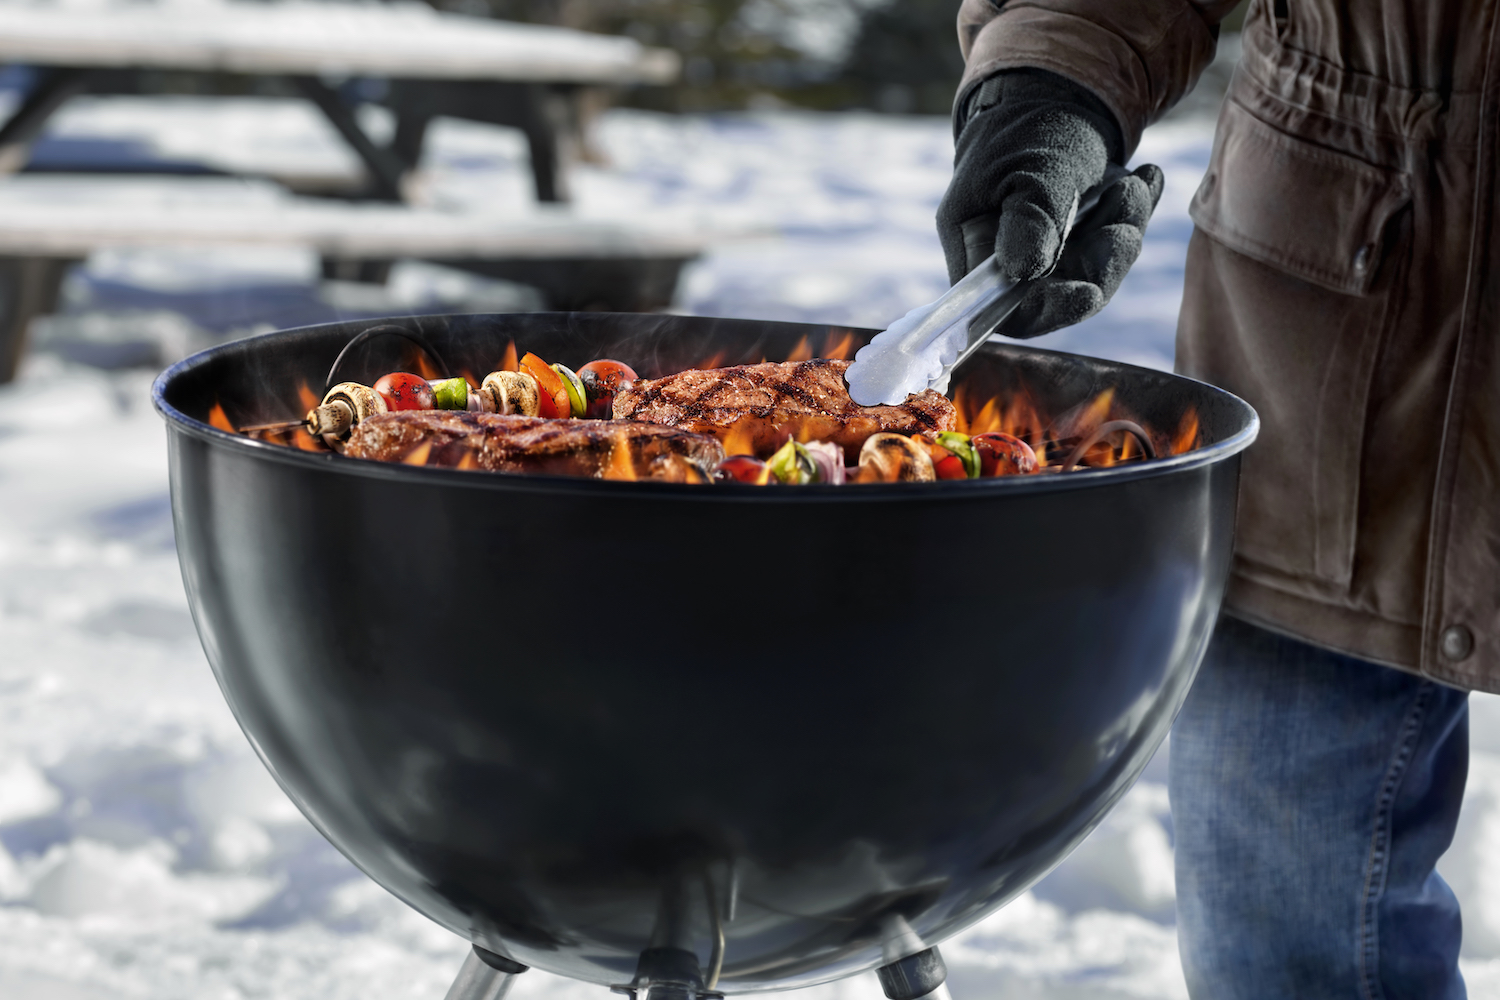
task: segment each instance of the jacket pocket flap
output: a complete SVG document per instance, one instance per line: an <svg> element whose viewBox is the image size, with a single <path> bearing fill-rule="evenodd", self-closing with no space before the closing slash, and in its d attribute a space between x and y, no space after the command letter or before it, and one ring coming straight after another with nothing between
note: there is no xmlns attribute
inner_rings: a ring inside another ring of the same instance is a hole
<svg viewBox="0 0 1500 1000"><path fill-rule="evenodd" d="M1387 221L1411 199L1405 175L1302 140L1263 123L1231 99L1222 114L1209 169L1191 203L1190 214L1197 226L1220 244L1288 274L1336 292L1361 295L1368 290L1379 265Z"/></svg>

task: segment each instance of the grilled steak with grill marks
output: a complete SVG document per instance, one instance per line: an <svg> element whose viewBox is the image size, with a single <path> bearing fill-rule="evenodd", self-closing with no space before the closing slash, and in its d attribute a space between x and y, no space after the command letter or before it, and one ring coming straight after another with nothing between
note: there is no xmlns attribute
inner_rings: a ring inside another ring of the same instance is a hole
<svg viewBox="0 0 1500 1000"><path fill-rule="evenodd" d="M768 456L789 438L833 442L843 447L847 462L856 463L861 446L870 435L884 431L908 434L952 429L956 415L951 401L929 389L895 406L860 406L851 399L844 377L849 361L814 359L802 362L766 363L705 370L691 370L653 380L638 381L615 397L614 417L663 424L719 438L730 452Z"/></svg>
<svg viewBox="0 0 1500 1000"><path fill-rule="evenodd" d="M370 417L354 427L346 447L345 455L383 461L487 470L622 479L638 478L678 482L704 482L725 453L716 439L656 424L621 421L563 420L460 411L415 411L388 412Z"/></svg>

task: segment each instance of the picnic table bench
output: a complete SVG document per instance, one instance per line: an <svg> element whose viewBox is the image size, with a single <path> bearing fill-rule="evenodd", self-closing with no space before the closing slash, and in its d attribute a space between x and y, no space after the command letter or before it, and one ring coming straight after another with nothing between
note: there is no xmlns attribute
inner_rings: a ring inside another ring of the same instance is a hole
<svg viewBox="0 0 1500 1000"><path fill-rule="evenodd" d="M120 247L246 245L312 248L328 261L385 265L399 258L415 258L538 287L551 308L646 311L669 305L682 266L702 252L706 237L690 226L580 218L562 209L539 206L524 214L477 211L451 212L378 202L351 202L296 196L269 182L230 178L115 178L104 182L92 177L23 175L0 181L0 384L11 379L23 352L26 328L34 317L53 312L67 265L87 258L93 251Z"/></svg>

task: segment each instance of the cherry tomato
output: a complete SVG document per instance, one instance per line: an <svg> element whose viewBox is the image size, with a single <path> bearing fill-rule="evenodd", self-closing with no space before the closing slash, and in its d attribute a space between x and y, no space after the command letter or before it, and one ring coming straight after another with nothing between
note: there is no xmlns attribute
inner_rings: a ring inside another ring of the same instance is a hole
<svg viewBox="0 0 1500 1000"><path fill-rule="evenodd" d="M585 373L590 373L603 384L617 390L624 384L638 380L638 374L627 364L611 359L600 359L587 363L577 370L581 379Z"/></svg>
<svg viewBox="0 0 1500 1000"><path fill-rule="evenodd" d="M616 360L600 359L582 366L577 373L585 389L587 400L586 416L595 419L611 419L614 398L620 391L637 380L638 376L630 366Z"/></svg>
<svg viewBox="0 0 1500 1000"><path fill-rule="evenodd" d="M771 480L771 471L767 464L751 456L735 455L727 458L716 467L714 474L715 482L736 482L757 485L767 485Z"/></svg>
<svg viewBox="0 0 1500 1000"><path fill-rule="evenodd" d="M980 457L981 475L985 477L1033 473L1037 467L1037 460L1034 450L1023 441L1011 435L1000 432L991 432L973 436L971 444Z"/></svg>
<svg viewBox="0 0 1500 1000"><path fill-rule="evenodd" d="M419 375L405 372L394 372L381 377L372 388L384 399L388 409L392 411L433 409L435 404L435 395L429 383Z"/></svg>
<svg viewBox="0 0 1500 1000"><path fill-rule="evenodd" d="M540 395L538 416L546 418L569 418L572 414L567 388L562 376L533 353L527 353L520 361L521 370L536 379Z"/></svg>

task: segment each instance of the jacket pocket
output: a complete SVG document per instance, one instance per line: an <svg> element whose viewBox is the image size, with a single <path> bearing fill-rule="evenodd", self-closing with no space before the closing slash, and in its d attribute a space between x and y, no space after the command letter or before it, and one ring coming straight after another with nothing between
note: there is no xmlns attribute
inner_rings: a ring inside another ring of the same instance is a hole
<svg viewBox="0 0 1500 1000"><path fill-rule="evenodd" d="M1222 113L1209 170L1190 210L1200 231L1190 248L1178 343L1178 369L1241 395L1260 412L1263 433L1244 459L1236 543L1239 570L1289 592L1326 599L1348 588L1358 546L1361 462L1373 368L1390 324L1400 309L1406 242L1395 219L1410 199L1406 176L1286 134L1254 117L1242 106L1231 102Z"/></svg>
<svg viewBox="0 0 1500 1000"><path fill-rule="evenodd" d="M1230 249L1303 280L1335 292L1359 295L1368 291L1379 267L1386 225L1411 198L1406 176L1291 136L1263 122L1231 99L1222 112L1209 169L1190 205L1190 217L1203 232Z"/></svg>

